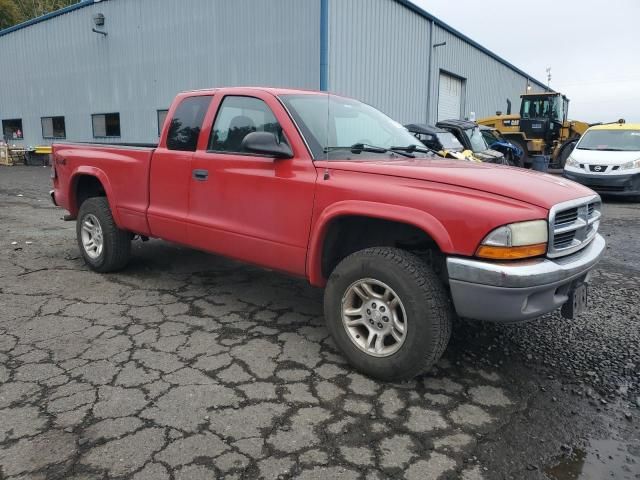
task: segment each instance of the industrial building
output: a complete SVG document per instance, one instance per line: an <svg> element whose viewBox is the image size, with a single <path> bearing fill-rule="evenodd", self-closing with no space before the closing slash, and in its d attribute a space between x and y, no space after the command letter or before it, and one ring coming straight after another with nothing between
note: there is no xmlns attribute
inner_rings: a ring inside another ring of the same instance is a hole
<svg viewBox="0 0 640 480"><path fill-rule="evenodd" d="M400 122L434 122L438 119L488 115L506 108L506 99L518 106L521 93L544 90L545 85L407 0L87 0L0 32L0 117L3 133L10 143L37 145L64 139L68 141L155 142L169 104L177 92L191 89L243 85L277 86L327 90L357 98L376 107Z"/></svg>

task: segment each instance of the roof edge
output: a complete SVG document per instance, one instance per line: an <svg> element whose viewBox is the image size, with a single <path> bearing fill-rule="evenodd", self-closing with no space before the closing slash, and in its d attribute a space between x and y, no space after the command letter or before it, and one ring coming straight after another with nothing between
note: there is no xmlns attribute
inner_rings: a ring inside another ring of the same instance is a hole
<svg viewBox="0 0 640 480"><path fill-rule="evenodd" d="M56 17L94 4L105 0L83 0L76 3L55 11L46 14L26 21L0 31L0 37L8 34L45 21Z"/></svg>
<svg viewBox="0 0 640 480"><path fill-rule="evenodd" d="M546 90L550 89L543 83L472 39L439 19L426 11L409 0L393 0L409 9L463 40L499 62L527 78ZM0 37L25 28L51 19L56 17L107 0L82 0L77 3L21 23L0 31Z"/></svg>
<svg viewBox="0 0 640 480"><path fill-rule="evenodd" d="M431 21L440 27L463 40L504 65L510 68L546 90L551 90L546 85L498 55L467 36L451 26L447 24L409 0L393 0L396 2L408 8L423 17Z"/></svg>

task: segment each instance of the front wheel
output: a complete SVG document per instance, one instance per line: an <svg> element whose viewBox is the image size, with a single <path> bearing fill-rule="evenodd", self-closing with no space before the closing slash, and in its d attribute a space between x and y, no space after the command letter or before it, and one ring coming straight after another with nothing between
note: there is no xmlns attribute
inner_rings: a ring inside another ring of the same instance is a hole
<svg viewBox="0 0 640 480"><path fill-rule="evenodd" d="M428 369L442 356L451 335L452 313L450 301L438 277L426 264L413 254L396 248L376 247L357 252L344 259L331 274L325 292L324 304L327 326L336 343L354 367L365 374L386 381L397 381L411 378Z"/></svg>
<svg viewBox="0 0 640 480"><path fill-rule="evenodd" d="M102 273L115 271L123 268L129 260L131 247L131 237L129 233L118 228L113 218L107 199L103 197L92 197L83 202L78 213L76 229L78 244L86 264L94 271Z"/></svg>
<svg viewBox="0 0 640 480"><path fill-rule="evenodd" d="M557 168L564 169L567 160L570 155L573 151L578 140L574 139L566 142L562 145L556 160L556 164Z"/></svg>
<svg viewBox="0 0 640 480"><path fill-rule="evenodd" d="M518 166L522 168L531 168L531 161L529 157L528 150L528 146L526 141L520 137L508 137L508 140L512 143L520 147L523 153L518 160L519 164Z"/></svg>

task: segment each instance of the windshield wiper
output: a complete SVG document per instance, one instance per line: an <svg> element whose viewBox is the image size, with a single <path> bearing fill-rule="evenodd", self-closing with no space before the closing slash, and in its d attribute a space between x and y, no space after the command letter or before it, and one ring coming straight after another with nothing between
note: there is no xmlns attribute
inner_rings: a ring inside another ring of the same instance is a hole
<svg viewBox="0 0 640 480"><path fill-rule="evenodd" d="M438 157L439 158L457 158L451 152L458 152L460 151L450 150L445 148L446 153L444 157L437 151L428 147L424 146L419 146L415 144L412 144L406 147L390 147L391 150L396 151L405 151L409 153L417 152L422 153L429 153ZM448 154L451 157L447 157Z"/></svg>
<svg viewBox="0 0 640 480"><path fill-rule="evenodd" d="M410 145L405 147L397 146L391 146L389 149L393 151L412 153L416 152L421 153L430 153L439 156L438 152L434 150L427 147L421 147L415 144Z"/></svg>
<svg viewBox="0 0 640 480"><path fill-rule="evenodd" d="M395 149L395 147L390 148L380 147L361 143L357 143L350 146L328 146L323 149L324 153L328 153L332 151L339 150L349 150L355 154L359 154L363 152L378 153L397 153L407 157L414 158L414 155L408 152L400 151Z"/></svg>

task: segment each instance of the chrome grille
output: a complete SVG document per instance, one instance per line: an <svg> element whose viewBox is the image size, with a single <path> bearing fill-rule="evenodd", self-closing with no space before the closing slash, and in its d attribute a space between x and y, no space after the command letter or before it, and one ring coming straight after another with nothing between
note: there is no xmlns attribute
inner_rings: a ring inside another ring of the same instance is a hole
<svg viewBox="0 0 640 480"><path fill-rule="evenodd" d="M572 223L577 219L578 215L578 208L573 208L561 212L557 212L554 224L557 225L561 225L565 223Z"/></svg>
<svg viewBox="0 0 640 480"><path fill-rule="evenodd" d="M549 237L548 256L552 258L568 255L585 247L595 236L597 232L601 215L601 201L599 196L595 195L557 204L552 207L549 214Z"/></svg>
<svg viewBox="0 0 640 480"><path fill-rule="evenodd" d="M553 244L554 248L559 249L564 248L571 245L575 237L575 231L570 231L555 235Z"/></svg>

